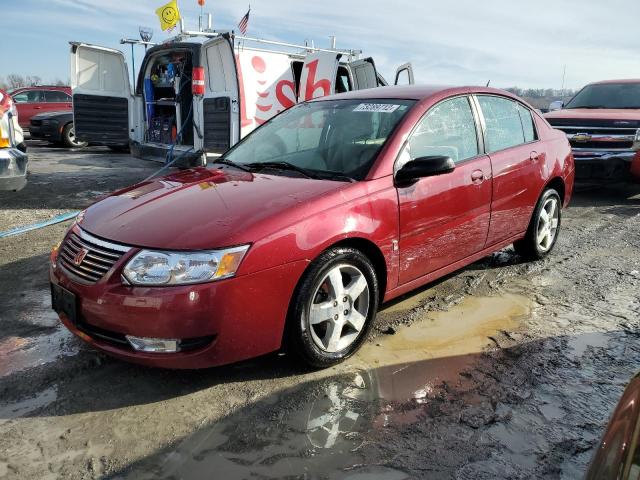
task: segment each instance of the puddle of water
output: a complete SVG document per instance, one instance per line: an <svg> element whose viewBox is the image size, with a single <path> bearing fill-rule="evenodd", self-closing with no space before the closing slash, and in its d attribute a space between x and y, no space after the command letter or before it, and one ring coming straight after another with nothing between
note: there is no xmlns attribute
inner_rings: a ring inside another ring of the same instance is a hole
<svg viewBox="0 0 640 480"><path fill-rule="evenodd" d="M73 356L79 353L79 344L73 340L73 335L65 328L61 326L53 332L54 333L25 338L21 337L9 337L0 342L0 377L52 362L63 356Z"/></svg>
<svg viewBox="0 0 640 480"><path fill-rule="evenodd" d="M609 341L610 337L606 332L592 332L594 333L589 333L571 336L568 340L568 346L572 351L572 357L579 358L590 348L602 348L607 346Z"/></svg>
<svg viewBox="0 0 640 480"><path fill-rule="evenodd" d="M429 313L426 319L379 340L380 346L367 345L350 364L338 369L347 372L301 385L242 409L228 417L200 430L170 450L145 459L129 472L126 478L167 478L198 479L216 472L220 478L278 478L283 477L372 479L403 479L408 477L403 471L363 465L366 434L378 429L420 421L426 407L441 394L445 385L464 390L473 380L459 374L478 362L483 348L493 343L486 337L518 327L518 319L530 313L529 300L512 294L501 297L469 298L448 312Z"/></svg>
<svg viewBox="0 0 640 480"><path fill-rule="evenodd" d="M26 399L21 400L4 405L0 405L0 424L5 420L21 417L52 403L57 399L57 393L58 387L54 385L36 394L36 396Z"/></svg>
<svg viewBox="0 0 640 480"><path fill-rule="evenodd" d="M395 335L382 337L376 344L369 343L363 347L352 362L361 367L384 365L412 362L424 359L462 355L479 352L493 343L488 337L496 334L502 330L511 331L517 328L521 318L531 314L531 300L523 296L508 294L500 297L469 297L447 312L426 312L425 317L405 328L401 328Z"/></svg>

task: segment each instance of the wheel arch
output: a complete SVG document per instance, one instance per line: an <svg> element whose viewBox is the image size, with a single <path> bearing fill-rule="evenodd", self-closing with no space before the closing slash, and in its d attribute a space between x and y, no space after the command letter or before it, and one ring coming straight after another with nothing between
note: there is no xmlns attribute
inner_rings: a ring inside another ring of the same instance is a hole
<svg viewBox="0 0 640 480"><path fill-rule="evenodd" d="M556 190L560 196L562 205L564 205L565 202L566 188L564 180L559 176L555 176L548 181L545 185L540 195L541 196L547 189L552 188Z"/></svg>
<svg viewBox="0 0 640 480"><path fill-rule="evenodd" d="M281 345L281 348L287 348L287 337L292 319L292 310L297 294L298 289L306 272L307 272L312 262L325 252L333 248L348 247L356 249L360 251L371 261L378 280L379 288L378 296L379 294L378 304L381 304L385 295L387 283L387 266L385 258L380 248L372 241L363 237L350 237L333 242L317 253L317 254L309 263L299 276L289 301Z"/></svg>

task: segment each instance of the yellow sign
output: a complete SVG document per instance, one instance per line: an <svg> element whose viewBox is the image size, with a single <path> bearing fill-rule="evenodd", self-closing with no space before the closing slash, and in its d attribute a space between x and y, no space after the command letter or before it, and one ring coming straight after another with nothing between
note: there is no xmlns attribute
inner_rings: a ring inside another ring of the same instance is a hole
<svg viewBox="0 0 640 480"><path fill-rule="evenodd" d="M177 0L172 0L167 3L156 10L156 14L158 15L160 22L161 28L163 31L168 30L174 27L178 22L181 18L177 3Z"/></svg>

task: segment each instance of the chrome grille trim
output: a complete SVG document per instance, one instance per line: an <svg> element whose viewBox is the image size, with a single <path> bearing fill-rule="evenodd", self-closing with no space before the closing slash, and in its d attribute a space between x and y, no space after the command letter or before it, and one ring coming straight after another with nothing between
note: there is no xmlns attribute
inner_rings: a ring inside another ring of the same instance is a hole
<svg viewBox="0 0 640 480"><path fill-rule="evenodd" d="M60 247L58 259L58 264L77 279L83 282L92 284L97 282L103 278L123 255L131 249L131 247L112 243L95 237L80 229L76 229L70 232ZM79 264L75 264L75 259L82 250L86 253Z"/></svg>

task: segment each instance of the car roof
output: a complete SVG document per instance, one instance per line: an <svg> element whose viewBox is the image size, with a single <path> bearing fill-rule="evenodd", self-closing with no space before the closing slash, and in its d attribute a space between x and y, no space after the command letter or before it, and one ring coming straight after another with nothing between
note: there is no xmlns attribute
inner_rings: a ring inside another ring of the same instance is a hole
<svg viewBox="0 0 640 480"><path fill-rule="evenodd" d="M601 81L593 82L589 85L606 84L631 84L640 83L640 79L620 79L614 80L616 79L612 80L605 80Z"/></svg>
<svg viewBox="0 0 640 480"><path fill-rule="evenodd" d="M336 99L387 99L424 100L434 96L450 96L464 94L476 93L495 94L510 97L522 101L512 94L506 91L489 87L473 86L428 85L408 85L404 86L386 86L369 89L359 90L355 90L350 92L319 98L313 101L318 101Z"/></svg>
<svg viewBox="0 0 640 480"><path fill-rule="evenodd" d="M70 90L71 88L70 86L50 85L38 85L34 86L28 86L18 87L10 91L13 93L20 91L39 89L43 89L64 90Z"/></svg>

